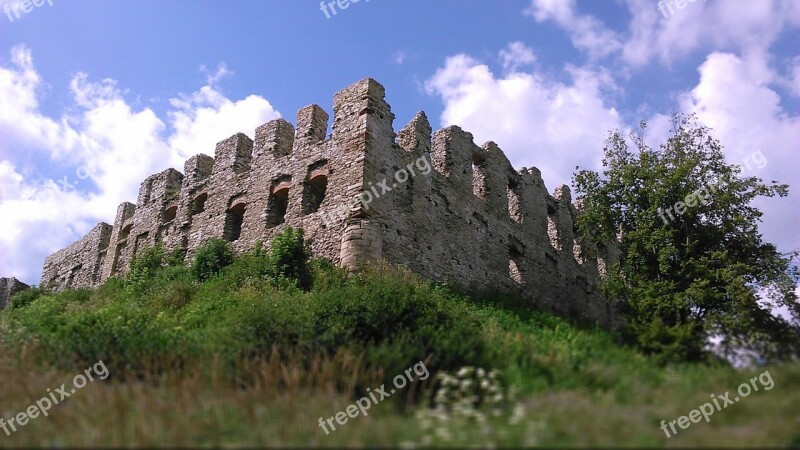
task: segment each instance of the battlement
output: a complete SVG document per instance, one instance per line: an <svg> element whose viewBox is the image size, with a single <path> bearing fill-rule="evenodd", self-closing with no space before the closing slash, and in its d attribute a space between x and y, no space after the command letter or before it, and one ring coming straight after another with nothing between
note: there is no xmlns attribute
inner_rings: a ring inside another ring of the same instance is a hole
<svg viewBox="0 0 800 450"><path fill-rule="evenodd" d="M251 249L259 239L266 244L287 225L304 228L315 256L323 257L354 271L367 261L383 259L438 281L447 281L467 292L516 292L538 307L563 315L586 317L606 325L617 322L617 315L595 289L603 269L617 259L614 248L604 248L600 258L589 257L594 244L576 241L574 227L578 207L572 205L569 187L563 186L548 194L538 168L515 169L494 141L478 146L470 133L454 125L434 132L422 111L396 134L393 125L395 117L385 99L384 87L372 79L364 79L334 94L331 135L327 135L330 116L318 104L300 109L294 126L282 118L258 126L252 139L241 132L217 143L213 158L200 153L186 161L183 174L172 168L151 176L142 183L136 205L126 202L119 205L113 226L99 223L86 237L47 258L41 284L55 289L96 285L127 270L132 257L146 247L161 241L169 250L182 249L189 260L197 248L213 236L227 240L240 252Z"/></svg>

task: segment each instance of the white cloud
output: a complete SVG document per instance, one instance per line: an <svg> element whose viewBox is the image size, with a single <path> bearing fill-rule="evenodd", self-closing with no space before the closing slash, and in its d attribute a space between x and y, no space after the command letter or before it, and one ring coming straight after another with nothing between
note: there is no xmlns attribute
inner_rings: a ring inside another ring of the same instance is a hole
<svg viewBox="0 0 800 450"><path fill-rule="evenodd" d="M625 124L608 98L621 91L608 71L566 66L571 82L558 82L535 71L507 73L501 76L493 74L488 66L470 56L462 54L447 58L445 64L426 83L427 92L440 96L445 107L441 117L442 126L455 124L474 134L477 142L496 140L516 167L533 165L541 169L546 183L551 190L558 184L568 184L576 166L598 169L604 138L611 129L626 130L633 124ZM796 170L795 148L800 139L800 117L791 115L782 108L780 97L773 87L782 81L777 70L770 66L771 57L766 53L752 50L742 57L729 53L711 53L699 68L700 82L679 95L675 108L687 113L696 112L701 121L713 129L711 134L722 141L729 162L745 165L745 175L753 175L791 185L789 198L760 199L758 205L765 213L762 227L766 240L777 244L783 251L800 247L800 237L796 232L796 213L800 208L800 177ZM647 140L654 146L666 141L671 126L668 113L655 113L648 121ZM761 150L768 163L760 168L753 155Z"/></svg>
<svg viewBox="0 0 800 450"><path fill-rule="evenodd" d="M798 56L793 59L791 64L789 78L786 83L794 96L800 97L800 56Z"/></svg>
<svg viewBox="0 0 800 450"><path fill-rule="evenodd" d="M0 131L4 138L0 142L0 252L0 275L14 276L30 283L37 283L45 256L79 238L99 221L113 221L117 205L123 201L135 201L141 181L151 174L172 167L182 170L184 159L196 153L213 154L215 143L237 132L244 132L252 137L255 127L280 115L265 99L254 95L234 102L210 84L190 94L180 94L169 102L174 109L167 113L167 124L150 108L135 110L127 101L114 80L91 81L88 75L79 72L71 81L70 90L75 105L56 119L40 112L38 100L42 89L42 79L35 69L30 51L20 45L12 50L11 64L0 68ZM27 151L48 157L53 163L47 168L27 167ZM215 83L231 73L223 64L212 74L206 71L208 83ZM54 173L59 181L48 180L46 173Z"/></svg>
<svg viewBox="0 0 800 450"><path fill-rule="evenodd" d="M769 56L759 53L751 53L742 57L727 53L711 53L699 68L700 82L690 91L683 94L680 99L681 109L687 112L696 112L700 120L713 129L713 135L725 145L726 156L729 162L741 164L760 149L768 162L760 169L756 163L745 167L743 175L752 175L761 177L766 181L776 180L790 185L790 194L788 198L763 200L758 203L765 212L765 222L762 227L766 240L778 244L784 251L800 247L800 237L796 231L797 213L800 209L800 175L797 171L797 146L800 141L800 116L792 116L781 107L780 97L770 86L778 80L778 74L769 65Z"/></svg>
<svg viewBox="0 0 800 450"><path fill-rule="evenodd" d="M407 57L406 53L401 50L399 50L394 53L392 57L394 64L398 65L402 65L405 61Z"/></svg>
<svg viewBox="0 0 800 450"><path fill-rule="evenodd" d="M561 83L536 73L516 72L496 77L487 66L467 55L458 55L449 58L426 84L428 92L441 96L445 108L441 118L442 126L455 124L472 133L479 144L489 139L497 142L515 166L535 166L541 170L545 182L550 190L561 184L568 184L576 165L595 168L602 155L599 151L609 130L621 127L622 123L616 110L603 100L603 91L616 89L608 73L569 66L566 69L572 77L571 83Z"/></svg>
<svg viewBox="0 0 800 450"><path fill-rule="evenodd" d="M515 41L508 44L506 48L501 50L499 54L500 61L504 69L508 72L514 72L520 67L532 64L536 61L536 56L532 49L528 47L523 43L519 41Z"/></svg>
<svg viewBox="0 0 800 450"><path fill-rule="evenodd" d="M62 123L37 114L38 106L37 92L43 90L41 78L34 68L30 52L22 46L16 46L11 51L11 64L16 69L9 70L0 68L0 96L3 100L0 104L0 133L3 137L0 146L1 155L13 148L24 145L48 149L52 156L57 158L63 154L64 150L75 146L78 136Z"/></svg>
<svg viewBox="0 0 800 450"><path fill-rule="evenodd" d="M205 65L200 66L200 71L206 75L207 79L207 84L210 86L217 86L220 80L227 77L231 76L235 73L228 69L226 63L219 63L215 72L211 73L206 67Z"/></svg>
<svg viewBox="0 0 800 450"><path fill-rule="evenodd" d="M594 15L578 13L575 0L531 0L530 6L523 12L539 22L551 21L564 30L569 36L575 48L587 53L591 60L607 56L619 56L623 62L634 67L642 66L655 59L664 64L669 65L697 50L766 50L786 28L800 25L800 3L795 0L768 0L750 1L732 0L696 1L688 0L683 8L678 8L677 3L671 0L664 0L663 14L659 9L659 2L652 0L624 0L631 19L627 30L613 31Z"/></svg>
<svg viewBox="0 0 800 450"><path fill-rule="evenodd" d="M524 14L531 16L538 22L552 21L567 31L574 46L579 49L587 52L591 58L603 57L618 51L622 45L618 35L607 27L598 19L590 15L581 15L576 12L575 0L532 0L531 6L524 10Z"/></svg>
<svg viewBox="0 0 800 450"><path fill-rule="evenodd" d="M627 0L627 5L631 13L632 18L622 54L624 61L635 66L640 66L655 58L668 65L696 50L712 48L719 50L727 49L736 51L755 50L766 50L786 27L800 24L800 8L795 0L763 0L755 1L721 0L687 3L684 9L674 8L674 13L665 18L658 8L657 3L649 0Z"/></svg>
<svg viewBox="0 0 800 450"><path fill-rule="evenodd" d="M213 148L213 144L239 131L244 132L252 137L255 127L281 116L263 97L251 95L241 100L233 102L211 86L205 86L190 95L182 95L178 98L169 101L175 110L169 112L168 116L175 130L174 134L169 138L169 145L180 154L183 159L201 152L213 152ZM212 148L208 149L211 142Z"/></svg>

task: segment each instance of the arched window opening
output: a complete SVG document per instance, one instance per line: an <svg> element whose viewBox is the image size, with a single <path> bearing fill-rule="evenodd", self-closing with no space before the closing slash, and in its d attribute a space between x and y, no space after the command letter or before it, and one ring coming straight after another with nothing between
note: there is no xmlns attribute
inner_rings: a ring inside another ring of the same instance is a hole
<svg viewBox="0 0 800 450"><path fill-rule="evenodd" d="M314 213L318 210L324 199L326 194L328 179L326 175L320 174L309 180L305 183L303 199L303 213L306 214Z"/></svg>
<svg viewBox="0 0 800 450"><path fill-rule="evenodd" d="M241 234L244 215L247 206L243 203L239 203L230 208L226 213L225 223L223 233L223 238L228 241L231 242L238 240Z"/></svg>
<svg viewBox="0 0 800 450"><path fill-rule="evenodd" d="M164 224L168 223L172 221L176 218L177 212L177 206L172 206L164 211L162 214L162 224Z"/></svg>
<svg viewBox="0 0 800 450"><path fill-rule="evenodd" d="M472 156L472 180L473 194L480 199L486 199L486 178L483 170L485 159L483 155L475 151Z"/></svg>
<svg viewBox="0 0 800 450"><path fill-rule="evenodd" d="M557 251L561 250L560 238L558 229L557 216L557 212L556 208L548 203L547 208L548 217L547 218L547 231L550 242L553 248Z"/></svg>
<svg viewBox="0 0 800 450"><path fill-rule="evenodd" d="M289 187L291 184L291 176L285 175L272 182L272 186L270 190L269 198L267 200L267 228L276 227L286 221L286 212L289 207Z"/></svg>
<svg viewBox="0 0 800 450"><path fill-rule="evenodd" d="M120 232L118 237L118 241L122 241L127 239L129 236L132 230L133 224L126 225Z"/></svg>
<svg viewBox="0 0 800 450"><path fill-rule="evenodd" d="M208 198L207 193L202 193L193 199L191 210L191 214L194 215L204 211L205 209L205 204Z"/></svg>
<svg viewBox="0 0 800 450"><path fill-rule="evenodd" d="M514 238L510 238L508 250L509 250L509 277L516 283L521 285L524 284L524 278L523 265L524 251L520 242Z"/></svg>
<svg viewBox="0 0 800 450"><path fill-rule="evenodd" d="M288 185L286 186L281 185L277 189L273 191L268 200L267 211L267 227L275 227L285 222L285 217L288 206L288 196L289 192Z"/></svg>

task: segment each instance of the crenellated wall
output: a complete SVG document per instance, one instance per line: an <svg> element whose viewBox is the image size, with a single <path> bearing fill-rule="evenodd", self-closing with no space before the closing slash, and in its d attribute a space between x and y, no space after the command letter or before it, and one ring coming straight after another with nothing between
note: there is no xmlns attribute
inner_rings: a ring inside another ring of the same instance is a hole
<svg viewBox="0 0 800 450"><path fill-rule="evenodd" d="M213 236L228 239L239 252L251 249L259 239L266 243L287 225L304 228L314 254L356 271L364 261L383 259L406 267L430 279L449 282L468 292L515 292L530 300L535 306L563 315L585 317L607 326L617 322L617 316L595 289L602 269L616 258L615 249L605 250L599 260L585 256L591 243L576 242L573 229L577 208L566 185L548 194L538 168L515 170L496 143L475 144L471 134L455 126L433 132L426 116L420 112L396 134L393 127L394 117L381 84L365 78L334 95L332 132L328 135L329 114L315 104L299 110L294 127L282 118L271 121L255 129L255 141L240 133L218 143L213 158L201 154L188 159L182 173L172 169L150 176L142 183L136 205L126 202L119 205L113 226L101 223L81 240L47 258L41 285L56 289L97 285L110 277L125 272L134 254L160 241L169 249L183 249L189 260L197 248Z"/></svg>

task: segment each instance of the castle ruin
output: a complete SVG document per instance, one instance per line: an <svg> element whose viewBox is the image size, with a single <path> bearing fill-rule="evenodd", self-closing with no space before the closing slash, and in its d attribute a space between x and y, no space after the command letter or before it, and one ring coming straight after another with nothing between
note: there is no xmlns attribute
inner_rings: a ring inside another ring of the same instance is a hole
<svg viewBox="0 0 800 450"><path fill-rule="evenodd" d="M471 134L453 125L433 133L425 114L420 112L397 134L393 128L394 115L384 97L384 88L372 79L362 80L337 93L334 98L332 132L327 136L329 115L316 104L299 110L295 127L282 118L257 127L254 140L240 133L216 144L214 158L201 154L186 160L183 173L171 168L149 177L141 185L136 204L125 202L118 207L113 226L101 222L82 239L46 258L41 285L52 290L98 286L110 277L124 273L133 257L144 248L161 241L167 250L182 249L190 260L197 248L213 236L225 239L239 252L251 250L259 239L266 244L286 226L301 227L312 241L312 253L355 271L364 262L384 259L435 281L446 281L467 293L517 293L540 309L564 316L585 318L607 326L617 322L617 314L596 289L602 271L619 257L613 247L596 248L593 244L577 240L574 226L577 210L567 186L558 187L551 196L547 191L538 168L515 170L496 143L475 144Z"/></svg>

